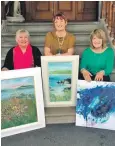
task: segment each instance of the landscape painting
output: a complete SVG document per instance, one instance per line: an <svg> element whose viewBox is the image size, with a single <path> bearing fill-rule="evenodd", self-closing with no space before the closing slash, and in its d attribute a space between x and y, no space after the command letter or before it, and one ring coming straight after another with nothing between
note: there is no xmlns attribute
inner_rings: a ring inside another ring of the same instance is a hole
<svg viewBox="0 0 115 146"><path fill-rule="evenodd" d="M45 127L45 120L44 107L43 94L42 85L41 70L40 66L35 68L22 69L16 70L2 71L1 74L1 137L5 137L33 130L43 128Z"/></svg>
<svg viewBox="0 0 115 146"><path fill-rule="evenodd" d="M6 79L1 81L1 129L4 129L14 127L31 123L36 122L38 121L37 116L36 102L34 84L34 77L30 76L31 77L24 77L18 78Z"/></svg>
<svg viewBox="0 0 115 146"><path fill-rule="evenodd" d="M115 82L99 82L93 81L89 82L82 80L78 80L77 89L77 95L76 114L76 126L80 126L98 128L107 129L111 130L115 130Z"/></svg>
<svg viewBox="0 0 115 146"><path fill-rule="evenodd" d="M79 63L79 56L77 55L73 55L68 57L60 56L49 56L51 57L46 56L42 56L41 59L42 75L43 85L44 97L44 101L45 107L63 107L76 106L76 90L78 77Z"/></svg>
<svg viewBox="0 0 115 146"><path fill-rule="evenodd" d="M48 62L48 66L49 78L49 90L50 98L50 102L63 102L70 101L71 99L71 90L72 74L72 62Z"/></svg>

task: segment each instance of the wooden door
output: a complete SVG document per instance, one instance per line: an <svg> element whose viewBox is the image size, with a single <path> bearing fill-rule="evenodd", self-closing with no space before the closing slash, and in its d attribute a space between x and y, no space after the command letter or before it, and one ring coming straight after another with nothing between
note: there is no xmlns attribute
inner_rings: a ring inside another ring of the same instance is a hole
<svg viewBox="0 0 115 146"><path fill-rule="evenodd" d="M60 11L64 12L67 17L69 21L96 21L98 17L98 2L96 1L26 1L26 20L29 21L36 21L40 22L47 21L52 21L53 15Z"/></svg>

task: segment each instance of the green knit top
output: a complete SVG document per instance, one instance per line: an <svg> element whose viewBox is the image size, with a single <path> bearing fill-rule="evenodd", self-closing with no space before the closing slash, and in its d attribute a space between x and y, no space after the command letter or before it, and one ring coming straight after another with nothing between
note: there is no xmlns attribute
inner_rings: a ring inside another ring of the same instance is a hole
<svg viewBox="0 0 115 146"><path fill-rule="evenodd" d="M86 48L83 52L81 58L80 67L80 71L81 69L85 69L87 70L94 75L96 75L97 72L104 70L105 74L106 75L110 75L113 69L114 61L114 53L113 49L108 47L105 51L101 53L97 53L93 52L91 48Z"/></svg>

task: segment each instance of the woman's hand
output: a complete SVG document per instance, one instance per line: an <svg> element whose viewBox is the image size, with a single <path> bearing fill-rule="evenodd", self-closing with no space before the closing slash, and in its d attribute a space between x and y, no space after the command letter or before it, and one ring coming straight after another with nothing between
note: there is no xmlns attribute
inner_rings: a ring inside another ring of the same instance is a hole
<svg viewBox="0 0 115 146"><path fill-rule="evenodd" d="M97 73L95 77L95 81L103 81L104 71L101 71Z"/></svg>
<svg viewBox="0 0 115 146"><path fill-rule="evenodd" d="M3 67L1 71L8 71L9 69L5 67L4 68Z"/></svg>
<svg viewBox="0 0 115 146"><path fill-rule="evenodd" d="M91 79L92 74L88 71L85 69L84 69L80 72L82 73L85 80L89 82L93 79Z"/></svg>

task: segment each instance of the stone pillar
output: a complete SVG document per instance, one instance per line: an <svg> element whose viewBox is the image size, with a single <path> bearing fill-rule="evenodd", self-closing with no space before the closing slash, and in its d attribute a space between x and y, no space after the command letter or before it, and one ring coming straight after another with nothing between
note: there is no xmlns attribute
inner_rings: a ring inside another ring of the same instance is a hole
<svg viewBox="0 0 115 146"><path fill-rule="evenodd" d="M7 32L7 22L6 17L5 6L5 2L3 1L1 1L1 21L2 19L1 26L1 31L2 33Z"/></svg>
<svg viewBox="0 0 115 146"><path fill-rule="evenodd" d="M26 6L25 1L20 1L21 10L21 14L26 20Z"/></svg>
<svg viewBox="0 0 115 146"><path fill-rule="evenodd" d="M5 5L4 1L1 1L1 20L6 20L6 19L5 6Z"/></svg>

